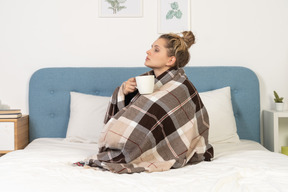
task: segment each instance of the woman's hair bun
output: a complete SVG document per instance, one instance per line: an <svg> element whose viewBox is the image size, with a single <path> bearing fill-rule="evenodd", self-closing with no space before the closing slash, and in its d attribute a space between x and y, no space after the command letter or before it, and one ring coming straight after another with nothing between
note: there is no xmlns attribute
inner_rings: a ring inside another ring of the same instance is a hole
<svg viewBox="0 0 288 192"><path fill-rule="evenodd" d="M195 45L195 38L194 34L190 31L183 31L182 34L183 36L181 37L184 41L188 48L190 48L194 43Z"/></svg>

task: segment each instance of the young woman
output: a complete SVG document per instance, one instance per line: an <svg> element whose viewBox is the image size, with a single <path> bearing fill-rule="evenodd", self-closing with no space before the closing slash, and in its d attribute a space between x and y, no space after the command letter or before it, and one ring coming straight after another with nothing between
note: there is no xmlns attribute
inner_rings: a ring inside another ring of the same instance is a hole
<svg viewBox="0 0 288 192"><path fill-rule="evenodd" d="M152 69L156 77L158 76L172 67L179 68L183 67L189 62L190 56L188 49L195 43L195 37L191 31L182 31L183 38L176 34L163 34L152 44L151 49L146 52L147 56L145 62L145 66L146 66ZM125 84L124 91L125 96L126 95L135 91L136 89L136 82L135 78L130 78Z"/></svg>
<svg viewBox="0 0 288 192"><path fill-rule="evenodd" d="M105 125L99 141L99 153L88 160L88 166L99 167L117 173L124 173L164 171L174 168L179 168L189 164L193 164L205 160L210 160L213 156L213 149L208 143L209 118L206 109L203 104L196 89L186 76L183 68L188 62L190 58L189 49L195 42L194 34L190 31L184 31L181 36L174 34L163 34L152 44L151 49L147 51L147 56L144 64L152 70L142 75L154 74L155 78L155 85L154 92L150 94L144 95L138 94L137 85L134 77L129 79L114 91L105 118Z"/></svg>

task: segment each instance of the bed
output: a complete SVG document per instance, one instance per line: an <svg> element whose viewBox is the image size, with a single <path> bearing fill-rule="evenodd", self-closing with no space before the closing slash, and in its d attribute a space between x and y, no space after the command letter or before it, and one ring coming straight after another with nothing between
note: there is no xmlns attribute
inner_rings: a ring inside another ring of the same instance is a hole
<svg viewBox="0 0 288 192"><path fill-rule="evenodd" d="M173 169L163 172L124 174L119 174L88 168L73 166L74 162L80 161L96 153L98 149L96 139L99 135L85 135L85 130L91 128L91 122L97 120L97 131L101 130L103 114L109 98L116 87L129 78L144 73L150 69L142 67L88 68L83 67L59 68L44 68L37 71L32 75L29 86L29 131L30 143L25 149L12 152L0 157L0 183L1 191L20 191L24 192L49 191L57 192L64 191L150 191L174 191L287 191L288 185L288 159L285 155L268 151L260 143L260 107L259 84L258 79L254 72L247 68L241 67L186 67L185 72L200 93L203 102L207 108L211 123L209 141L214 148L215 155L211 162L202 162L195 165L188 165L179 169ZM87 110L92 106L97 106L91 111ZM91 119L91 115L98 115ZM74 93L80 97L75 97Z"/></svg>

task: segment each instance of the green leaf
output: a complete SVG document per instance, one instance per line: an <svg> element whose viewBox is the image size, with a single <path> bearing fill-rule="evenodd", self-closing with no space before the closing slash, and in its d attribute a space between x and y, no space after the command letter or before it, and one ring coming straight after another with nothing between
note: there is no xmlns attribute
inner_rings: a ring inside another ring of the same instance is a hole
<svg viewBox="0 0 288 192"><path fill-rule="evenodd" d="M277 103L283 103L283 99L285 98L282 97L280 98L276 91L273 91L275 99L274 97L274 101Z"/></svg>
<svg viewBox="0 0 288 192"><path fill-rule="evenodd" d="M172 19L174 15L174 11L172 10L168 11L168 13L166 15L166 19L169 20L167 19Z"/></svg>
<svg viewBox="0 0 288 192"><path fill-rule="evenodd" d="M108 0L105 1L108 2L113 8L114 2L115 1Z"/></svg>
<svg viewBox="0 0 288 192"><path fill-rule="evenodd" d="M178 3L176 2L174 2L170 4L172 9L177 10L179 7Z"/></svg>
<svg viewBox="0 0 288 192"><path fill-rule="evenodd" d="M125 6L119 6L118 8L117 6L117 11L119 11L126 8Z"/></svg>
<svg viewBox="0 0 288 192"><path fill-rule="evenodd" d="M182 12L179 10L175 12L174 15L177 19L181 19L182 15Z"/></svg>

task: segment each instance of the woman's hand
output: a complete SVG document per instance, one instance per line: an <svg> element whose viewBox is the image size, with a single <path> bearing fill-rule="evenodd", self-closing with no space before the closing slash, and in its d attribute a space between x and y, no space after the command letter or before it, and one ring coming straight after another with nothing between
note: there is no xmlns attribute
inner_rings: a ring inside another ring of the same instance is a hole
<svg viewBox="0 0 288 192"><path fill-rule="evenodd" d="M123 92L125 96L126 95L135 91L136 89L136 84L137 86L136 81L136 80L134 77L129 79L124 83L124 88Z"/></svg>

